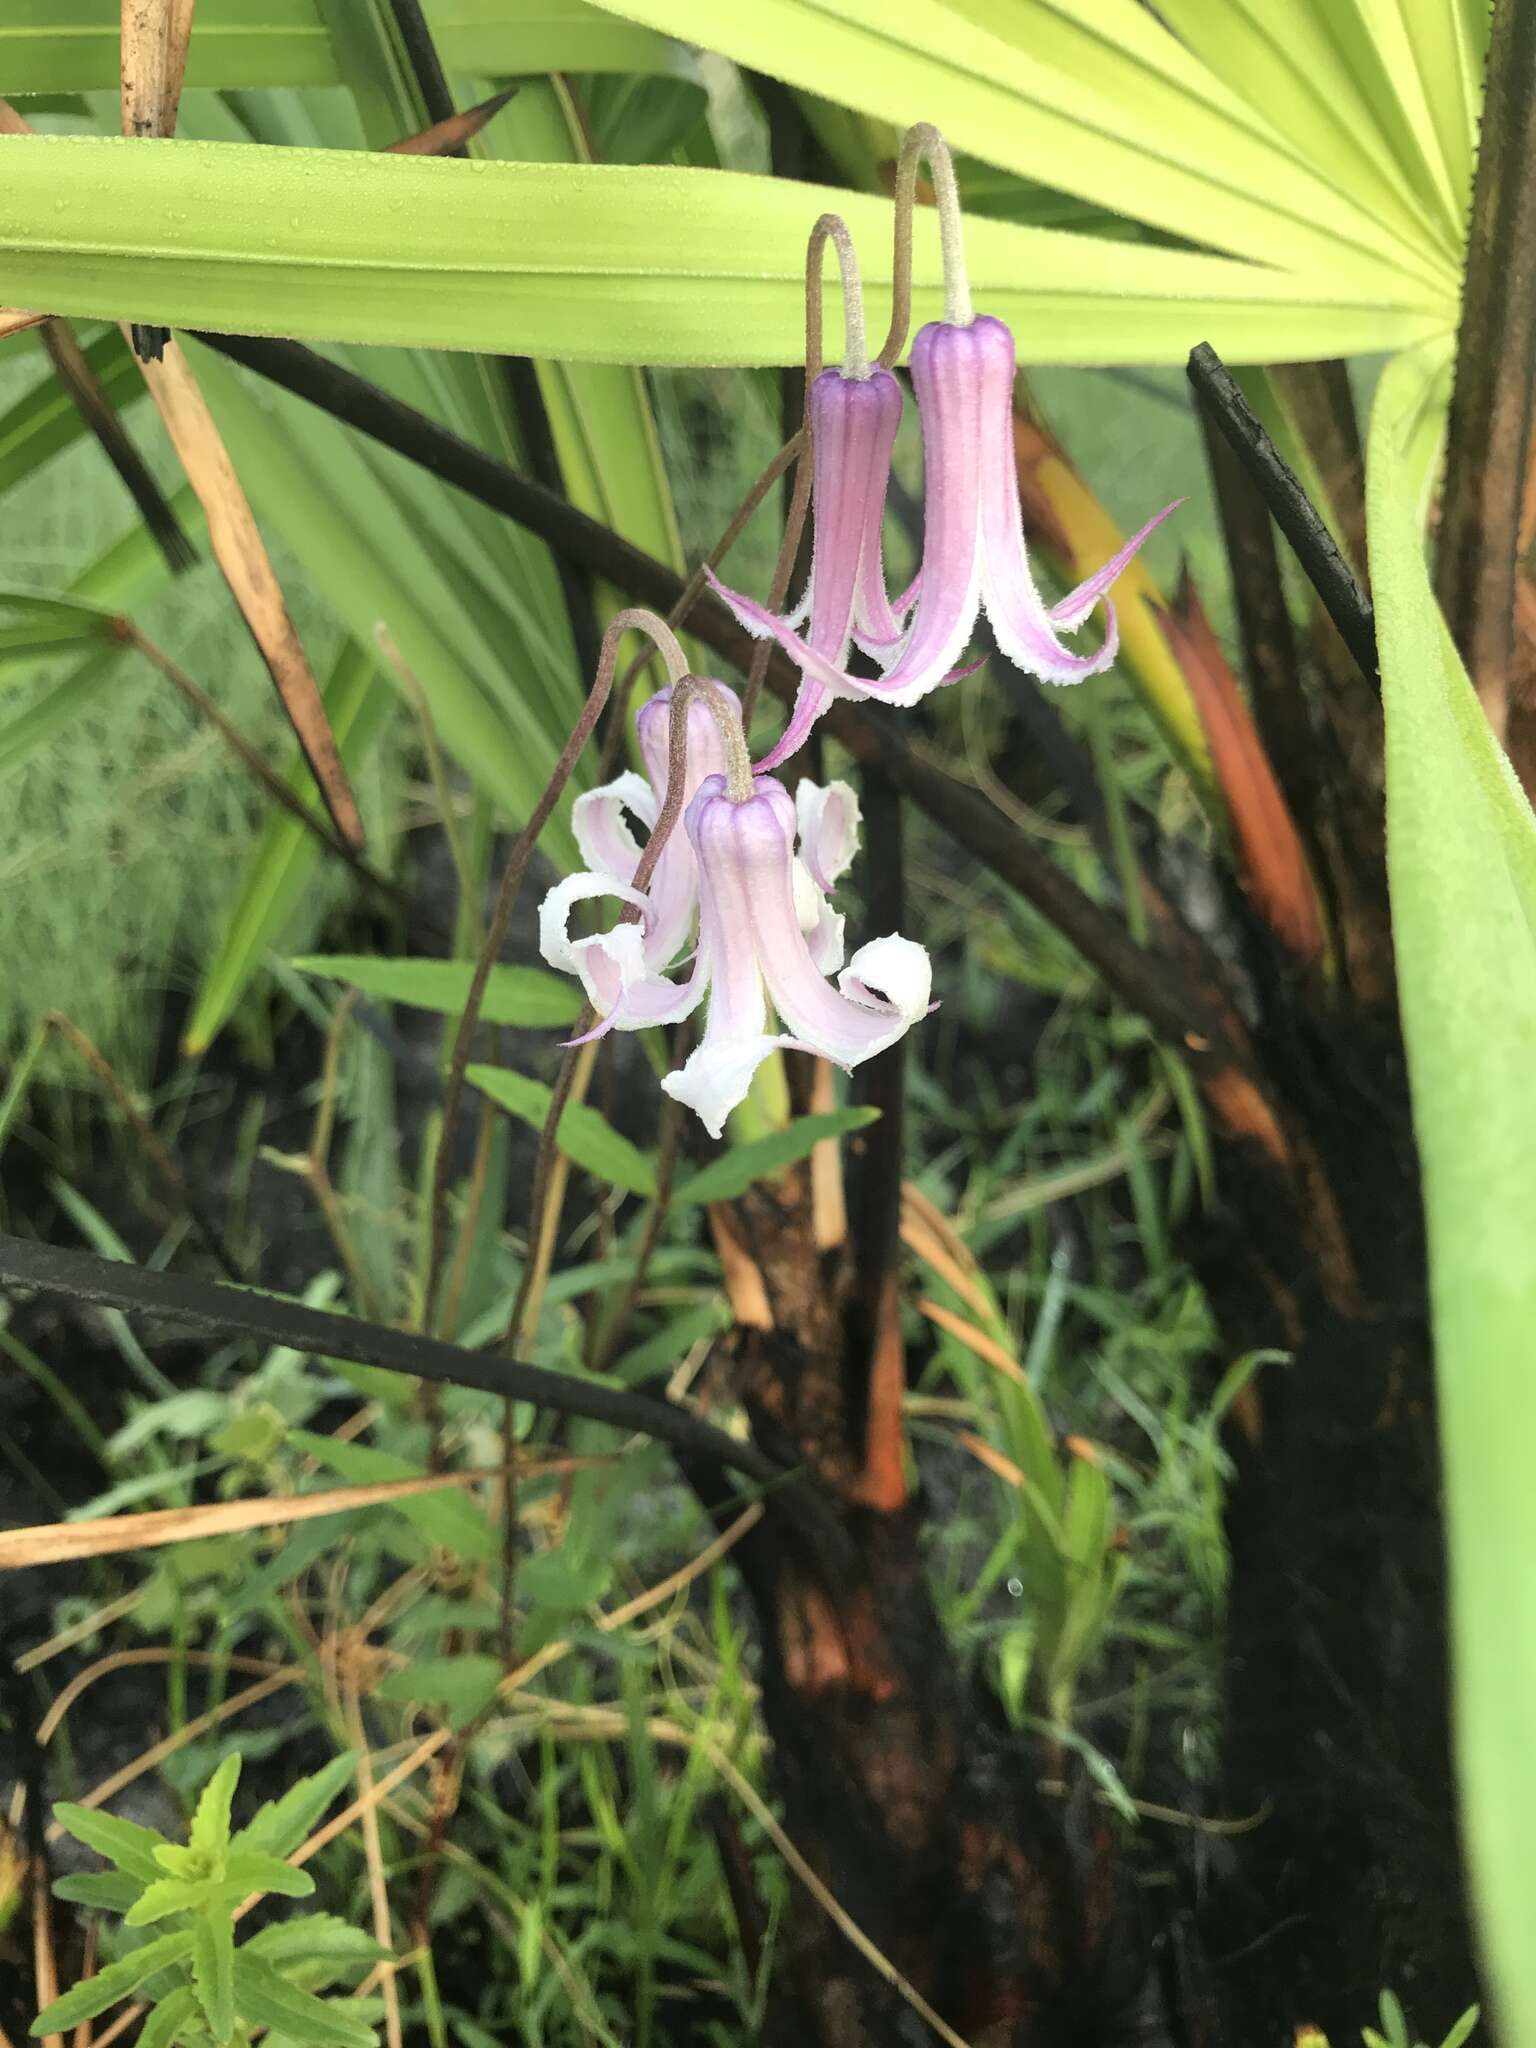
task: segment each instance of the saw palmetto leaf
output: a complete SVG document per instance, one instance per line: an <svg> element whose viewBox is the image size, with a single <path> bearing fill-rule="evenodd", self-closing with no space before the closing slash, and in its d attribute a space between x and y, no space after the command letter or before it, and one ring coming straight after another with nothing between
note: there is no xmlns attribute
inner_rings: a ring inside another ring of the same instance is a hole
<svg viewBox="0 0 1536 2048"><path fill-rule="evenodd" d="M885 319L890 263L890 208L879 199L731 173L667 167L516 165L343 152L77 137L0 137L0 292L83 316L149 316L167 324L338 340L500 350L584 361L720 364L792 363L802 352L805 223L824 208L842 211L864 250L873 324ZM1449 331L1456 319L1455 291L1345 253L1307 274L1159 247L1119 246L1109 261L1102 240L975 220L966 233L976 298L1018 331L1021 358L1038 362L1146 362L1179 359L1202 337L1230 361L1295 359L1398 347ZM936 224L919 222L914 317L928 319L941 311Z"/></svg>

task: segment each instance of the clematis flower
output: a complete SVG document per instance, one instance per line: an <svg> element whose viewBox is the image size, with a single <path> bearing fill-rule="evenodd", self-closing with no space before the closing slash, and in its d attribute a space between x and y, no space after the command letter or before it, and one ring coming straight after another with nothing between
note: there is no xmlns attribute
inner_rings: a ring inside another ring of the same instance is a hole
<svg viewBox="0 0 1536 2048"><path fill-rule="evenodd" d="M578 974L606 1029L674 1022L692 1013L708 995L709 1011L702 1039L682 1068L664 1078L664 1089L696 1112L713 1136L720 1137L727 1114L745 1097L758 1065L778 1048L809 1050L850 1069L896 1041L930 1007L931 969L925 949L895 933L861 946L833 986L827 977L841 963L843 920L829 909L827 893L852 856L858 823L856 802L846 785L801 790L798 802L772 777L755 778L749 798L734 801L721 774L705 778L683 821L698 876L699 941L686 980L676 983L646 966L646 940L655 912L651 901L611 875L578 876L550 892L540 916L545 959ZM563 928L570 902L599 893L635 904L643 919L591 940L569 941ZM770 1006L786 1029L769 1030Z"/></svg>
<svg viewBox="0 0 1536 2048"><path fill-rule="evenodd" d="M1019 499L1012 427L1015 348L1006 324L986 315L963 321L939 321L922 328L912 344L911 371L923 425L925 476L925 544L914 613L902 640L893 646L871 637L867 647L885 671L876 680L851 676L813 629L809 637L750 601L722 592L748 629L778 639L801 669L802 685L789 726L760 767L776 765L799 746L830 697L862 697L907 707L951 679L980 613L985 611L1002 652L1021 669L1052 683L1073 683L1108 667L1118 648L1118 627L1106 593L1172 505L1147 522L1103 567L1054 606L1046 607L1030 570ZM1099 601L1106 601L1106 633L1098 650L1080 655L1060 637L1083 624Z"/></svg>
<svg viewBox="0 0 1536 2048"><path fill-rule="evenodd" d="M780 618L725 585L708 569L709 581L747 629L760 636L785 629L793 638L802 622L809 620L805 642L832 671L841 671L854 644L878 660L900 645L914 590L909 590L892 605L887 594L883 561L882 531L892 454L903 407L902 387L888 370L876 368L858 376L830 368L817 377L811 388L808 410L812 453L813 558L809 580L800 604ZM805 729L827 701L826 686L807 677L802 689ZM771 767L789 751L782 741L759 766Z"/></svg>
<svg viewBox="0 0 1536 2048"><path fill-rule="evenodd" d="M794 859L797 808L779 781L759 776L751 799L733 803L720 777L705 781L685 820L700 869L700 939L694 980L709 989L709 1012L702 1039L682 1068L662 1080L666 1092L696 1111L713 1137L720 1137L726 1115L744 1098L758 1065L777 1048L809 1050L849 1069L895 1042L929 1009L932 970L924 948L894 933L860 947L833 988L813 957L795 906ZM769 1003L788 1031L775 1035L768 1030Z"/></svg>
<svg viewBox="0 0 1536 2048"><path fill-rule="evenodd" d="M646 701L635 714L635 732L646 775L628 771L577 798L572 814L573 834L591 875L630 884L642 855L628 822L631 816L649 831L655 826L667 794L670 720L673 689L669 684ZM649 971L660 971L675 960L691 936L697 903L697 865L685 832L674 831L663 848L651 881L643 960ZM707 776L726 772L726 752L720 726L703 701L694 695L686 711L685 808ZM575 901L596 891L577 886L588 877L572 877L546 899L546 911L565 890L558 908L549 912L563 921ZM711 678L706 686L724 702L739 723L741 706L734 690Z"/></svg>

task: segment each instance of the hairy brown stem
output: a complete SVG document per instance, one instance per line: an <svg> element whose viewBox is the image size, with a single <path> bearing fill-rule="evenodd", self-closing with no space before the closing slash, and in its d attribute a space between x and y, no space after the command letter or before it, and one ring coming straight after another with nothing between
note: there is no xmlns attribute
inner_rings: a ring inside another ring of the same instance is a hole
<svg viewBox="0 0 1536 2048"><path fill-rule="evenodd" d="M533 850L596 726L612 687L618 647L625 632L636 629L649 633L677 681L686 673L686 660L672 632L654 614L641 608L627 608L614 616L604 636L592 689L545 788L516 839L504 867L490 919L452 1047L430 1197L428 1270L422 1305L422 1328L432 1328L446 1244L446 1210L453 1141L465 1085L465 1073L492 968L499 958Z"/></svg>

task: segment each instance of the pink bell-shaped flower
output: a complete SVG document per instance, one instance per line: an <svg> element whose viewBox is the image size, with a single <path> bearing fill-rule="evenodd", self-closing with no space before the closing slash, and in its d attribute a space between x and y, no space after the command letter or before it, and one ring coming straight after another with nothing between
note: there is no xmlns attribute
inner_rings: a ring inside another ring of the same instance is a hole
<svg viewBox="0 0 1536 2048"><path fill-rule="evenodd" d="M932 974L925 949L895 934L862 946L831 986L843 957L843 921L826 900L856 846L858 811L852 790L838 782L824 789L802 782L795 799L772 777L755 778L750 797L734 801L722 774L706 777L690 805L684 823L696 877L699 916L698 943L686 979L676 983L649 962L653 931L666 911L611 873L581 874L555 886L541 908L541 940L547 962L578 975L601 1020L596 1033L674 1022L692 1013L708 995L709 1011L702 1039L683 1067L663 1080L666 1091L695 1110L717 1138L731 1109L744 1098L758 1065L777 1048L809 1050L850 1068L896 1041L929 1007ZM565 931L570 906L582 897L613 896L640 909L642 921L573 942ZM769 1030L770 1005L785 1029Z"/></svg>
<svg viewBox="0 0 1536 2048"><path fill-rule="evenodd" d="M895 934L872 941L855 954L833 988L811 953L796 905L795 870L796 806L780 782L761 776L749 801L732 802L720 777L707 780L690 808L686 822L700 870L700 932L696 976L707 980L710 1006L702 1039L682 1068L662 1080L666 1092L695 1110L713 1136L720 1137L726 1116L745 1096L757 1067L777 1048L807 1050L849 1069L895 1042L929 1009L932 970L924 948ZM787 1030L777 1035L768 1029L769 1005Z"/></svg>
<svg viewBox="0 0 1536 2048"><path fill-rule="evenodd" d="M1024 671L1053 683L1075 683L1110 666L1118 647L1118 627L1106 593L1172 505L1155 515L1099 570L1054 606L1047 607L1034 582L1023 531L1013 438L1014 341L1005 323L984 314L967 321L935 321L919 331L911 350L911 370L923 427L925 476L923 560L911 623L894 646L872 635L861 642L885 670L874 680L850 675L824 635L806 634L747 601L723 592L748 629L775 637L801 669L802 683L789 727L761 765L776 765L798 747L831 697L854 697L908 707L956 675L979 614L985 612L1002 652ZM1101 599L1106 601L1106 633L1098 650L1080 655L1060 638L1082 624ZM818 524L815 559L821 561L822 541Z"/></svg>
<svg viewBox="0 0 1536 2048"><path fill-rule="evenodd" d="M804 642L831 672L841 672L855 643L877 660L891 657L901 641L912 591L892 605L887 595L883 559L882 532L892 453L903 408L902 388L891 372L877 367L861 376L829 368L814 380L808 404L812 454L813 557L809 582L799 605L781 617L727 587L709 570L710 583L748 630L759 636L776 635L794 650L800 643L796 629L808 619ZM827 702L827 685L805 673L795 723L805 731ZM772 767L790 751L786 735L758 767Z"/></svg>

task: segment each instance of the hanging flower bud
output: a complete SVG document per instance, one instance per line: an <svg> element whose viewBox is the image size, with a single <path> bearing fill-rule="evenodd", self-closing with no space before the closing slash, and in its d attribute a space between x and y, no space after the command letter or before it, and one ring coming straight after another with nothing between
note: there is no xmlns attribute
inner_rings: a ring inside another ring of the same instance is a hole
<svg viewBox="0 0 1536 2048"><path fill-rule="evenodd" d="M646 896L629 887L642 855L627 818L653 830L668 792L669 722L674 691L670 684L641 706L635 717L636 736L647 775L628 771L577 799L572 812L573 832L589 872L568 877L549 892L541 908L541 948L548 963L578 975L607 1028L673 1021L677 989L658 977L677 959L692 938L698 897L698 865L685 831L674 829L662 849ZM719 723L699 694L693 694L686 707L686 764L683 802L689 804L706 777L727 772L726 748ZM571 940L566 929L574 903L597 896L614 896L644 911L644 924L622 924L596 937ZM740 701L726 684L711 679L703 684L740 724Z"/></svg>

